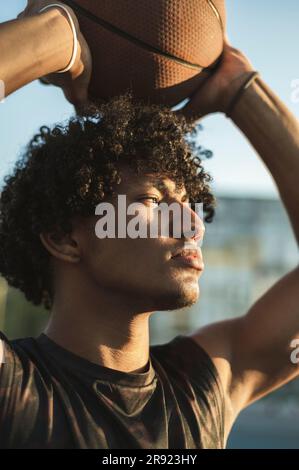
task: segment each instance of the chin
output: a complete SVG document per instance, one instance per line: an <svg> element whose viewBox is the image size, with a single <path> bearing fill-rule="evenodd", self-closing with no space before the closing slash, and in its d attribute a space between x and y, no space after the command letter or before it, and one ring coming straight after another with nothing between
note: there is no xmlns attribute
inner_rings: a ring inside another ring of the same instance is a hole
<svg viewBox="0 0 299 470"><path fill-rule="evenodd" d="M179 288L166 292L157 299L157 303L158 305L157 310L174 310L183 308L190 307L196 303L199 299L200 292L198 284L194 286L189 285L187 286L179 286Z"/></svg>

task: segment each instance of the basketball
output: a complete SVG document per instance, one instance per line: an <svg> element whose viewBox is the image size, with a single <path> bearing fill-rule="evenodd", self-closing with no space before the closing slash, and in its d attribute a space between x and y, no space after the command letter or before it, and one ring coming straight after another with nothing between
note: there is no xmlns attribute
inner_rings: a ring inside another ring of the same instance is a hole
<svg viewBox="0 0 299 470"><path fill-rule="evenodd" d="M97 0L68 0L64 2L73 8L79 21L82 32L90 47L93 61L93 72L89 90L91 98L106 100L113 96L118 95L130 88L136 97L152 102L174 106L192 94L208 76L222 53L226 19L225 10L225 0Z"/></svg>

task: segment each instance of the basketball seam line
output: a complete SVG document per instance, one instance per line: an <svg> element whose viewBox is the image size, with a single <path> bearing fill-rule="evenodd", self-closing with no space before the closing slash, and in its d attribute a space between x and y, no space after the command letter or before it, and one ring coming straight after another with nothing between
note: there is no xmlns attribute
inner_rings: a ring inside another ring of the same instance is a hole
<svg viewBox="0 0 299 470"><path fill-rule="evenodd" d="M83 15L106 29L128 40L149 51L163 56L180 64L197 70L201 70L203 69L207 70L212 69L213 66L205 67L198 64L194 64L171 54L163 51L155 47L150 45L109 23L101 18L98 17L80 5L78 5L72 0L64 0L64 3L68 4L72 8L79 11ZM222 22L219 21L221 26L222 30ZM214 11L212 7L210 8ZM218 16L216 15L218 19L219 20Z"/></svg>
<svg viewBox="0 0 299 470"><path fill-rule="evenodd" d="M222 19L220 14L216 6L213 2L212 0L207 0L208 5L209 5L217 18L220 24L222 31L223 35L224 33L224 27Z"/></svg>

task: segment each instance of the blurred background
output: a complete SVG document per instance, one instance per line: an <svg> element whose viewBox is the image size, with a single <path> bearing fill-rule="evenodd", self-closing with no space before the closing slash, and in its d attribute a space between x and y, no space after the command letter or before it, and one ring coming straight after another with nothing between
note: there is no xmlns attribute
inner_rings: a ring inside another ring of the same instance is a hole
<svg viewBox="0 0 299 470"><path fill-rule="evenodd" d="M245 314L251 304L275 282L298 263L298 251L285 210L279 200L278 192L268 171L245 139L229 120L218 114L203 120L203 130L199 132L198 143L213 151L213 157L204 161L205 167L213 176L213 186L217 199L216 217L212 224L206 224L206 234L202 249L205 262L205 271L200 279L201 296L199 302L191 308L172 312L156 312L151 319L151 344L165 343L178 334L187 334L203 325L217 320ZM227 0L229 38L234 46L243 50L263 77L295 114L299 117L299 104L292 100L292 82L299 79L299 63L296 59L296 46L299 39L299 2L295 0L238 0ZM73 109L65 100L60 90L53 87L46 87L34 82L8 97L0 106L0 190L5 175L11 171L18 156L28 141L41 125L49 125L66 120L73 113ZM245 410L238 419L230 436L228 448L299 448L299 381L295 380ZM0 278L0 329L10 338L38 335L47 320L47 314L40 308L35 307L26 301L21 293L8 287L6 281ZM11 0L0 4L0 22L12 19L25 7L25 0Z"/></svg>

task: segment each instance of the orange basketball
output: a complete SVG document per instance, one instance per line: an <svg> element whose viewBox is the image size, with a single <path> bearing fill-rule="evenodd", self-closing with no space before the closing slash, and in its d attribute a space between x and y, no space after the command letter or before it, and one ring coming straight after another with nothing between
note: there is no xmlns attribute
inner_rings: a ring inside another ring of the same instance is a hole
<svg viewBox="0 0 299 470"><path fill-rule="evenodd" d="M93 60L93 73L89 91L92 97L106 99L131 89L136 97L173 106L177 104L192 94L203 80L207 77L223 50L223 38L225 27L225 0L67 0L64 2L73 8L79 20L81 29L90 47Z"/></svg>

